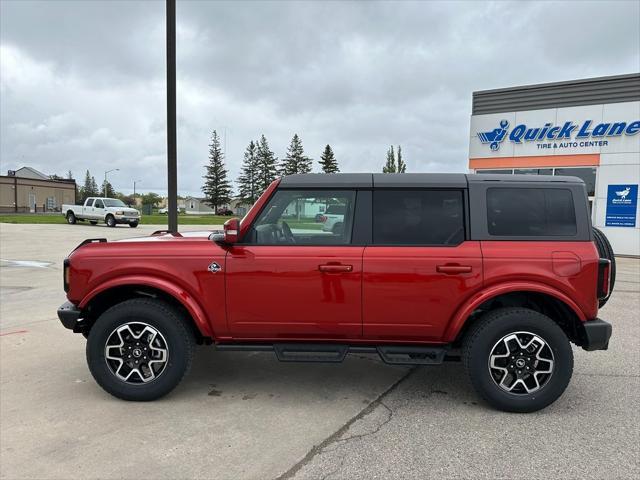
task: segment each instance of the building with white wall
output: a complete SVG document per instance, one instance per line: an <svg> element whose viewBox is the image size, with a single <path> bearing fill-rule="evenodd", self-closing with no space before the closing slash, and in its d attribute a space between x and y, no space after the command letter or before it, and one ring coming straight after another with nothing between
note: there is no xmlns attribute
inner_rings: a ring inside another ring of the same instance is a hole
<svg viewBox="0 0 640 480"><path fill-rule="evenodd" d="M638 186L640 182L640 73L615 76L474 92L471 121L469 155L469 170L479 173L516 173L546 175L569 175L581 177L587 185L593 224L605 232L616 254L640 256L640 223L638 219Z"/></svg>

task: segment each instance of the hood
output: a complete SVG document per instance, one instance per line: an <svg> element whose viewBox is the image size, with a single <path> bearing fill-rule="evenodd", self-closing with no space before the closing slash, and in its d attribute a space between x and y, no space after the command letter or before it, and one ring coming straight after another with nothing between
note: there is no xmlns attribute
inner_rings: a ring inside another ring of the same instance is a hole
<svg viewBox="0 0 640 480"><path fill-rule="evenodd" d="M209 238L212 233L218 233L222 230L210 230L194 231L180 232L176 234L169 233L165 230L159 230L148 236L120 239L111 241L110 243L125 242L147 242L170 241L193 240L204 240L209 241Z"/></svg>

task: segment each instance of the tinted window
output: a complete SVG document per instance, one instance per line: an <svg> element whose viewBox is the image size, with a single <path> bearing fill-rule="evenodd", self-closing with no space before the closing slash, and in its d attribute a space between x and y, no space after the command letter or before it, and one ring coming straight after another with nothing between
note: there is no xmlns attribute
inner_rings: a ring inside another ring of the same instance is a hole
<svg viewBox="0 0 640 480"><path fill-rule="evenodd" d="M490 235L501 236L558 236L575 235L577 230L573 198L570 190L565 189L539 188L490 188L487 190L488 230Z"/></svg>
<svg viewBox="0 0 640 480"><path fill-rule="evenodd" d="M464 241L463 195L461 191L449 190L378 190L374 192L373 211L373 240L375 244L426 245L456 245Z"/></svg>
<svg viewBox="0 0 640 480"><path fill-rule="evenodd" d="M247 243L263 245L276 245L280 244L297 245L338 245L350 243L356 195L354 191L343 190L339 191L314 191L280 190L273 196L252 227ZM332 212L331 217L318 214L323 212Z"/></svg>

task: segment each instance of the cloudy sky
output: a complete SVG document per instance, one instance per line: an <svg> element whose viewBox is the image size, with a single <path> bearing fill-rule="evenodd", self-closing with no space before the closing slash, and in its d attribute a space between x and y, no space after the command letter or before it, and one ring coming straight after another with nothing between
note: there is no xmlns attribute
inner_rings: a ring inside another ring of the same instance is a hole
<svg viewBox="0 0 640 480"><path fill-rule="evenodd" d="M477 90L640 71L640 1L541 3L389 2L233 2L179 1L177 6L178 108L178 186L180 194L199 194L211 130L216 128L226 141L227 164L235 180L247 142L264 133L281 159L294 132L300 134L307 154L317 160L325 144L331 143L343 171L380 171L389 144L401 145L410 171L465 171L467 162L471 92ZM120 168L109 176L117 190L131 192L134 180L142 180L138 190L166 192L164 1L44 1L0 0L0 168L4 171L28 164L48 174L64 174L70 169L80 180L88 168L100 183L107 169Z"/></svg>

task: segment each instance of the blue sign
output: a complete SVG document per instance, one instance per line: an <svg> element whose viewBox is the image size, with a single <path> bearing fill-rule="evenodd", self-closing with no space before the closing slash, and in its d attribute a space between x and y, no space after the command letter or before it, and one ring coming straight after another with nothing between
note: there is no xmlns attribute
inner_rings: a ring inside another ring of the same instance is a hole
<svg viewBox="0 0 640 480"><path fill-rule="evenodd" d="M499 127L487 132L478 132L477 136L483 144L489 144L491 150L495 151L499 149L500 144L507 138L513 143L518 144L525 142L546 142L537 146L541 148L551 148L550 142L554 142L552 148L584 147L603 146L608 144L607 138L625 135L629 136L638 134L640 130L640 120L629 122L620 122L600 123L594 126L592 120L586 120L580 124L569 121L557 126L551 123L546 123L542 126L529 128L526 124L519 124L509 131L509 124L508 120L502 120Z"/></svg>
<svg viewBox="0 0 640 480"><path fill-rule="evenodd" d="M608 185L605 226L632 227L636 227L636 219L638 192L638 185L623 184L621 185Z"/></svg>

